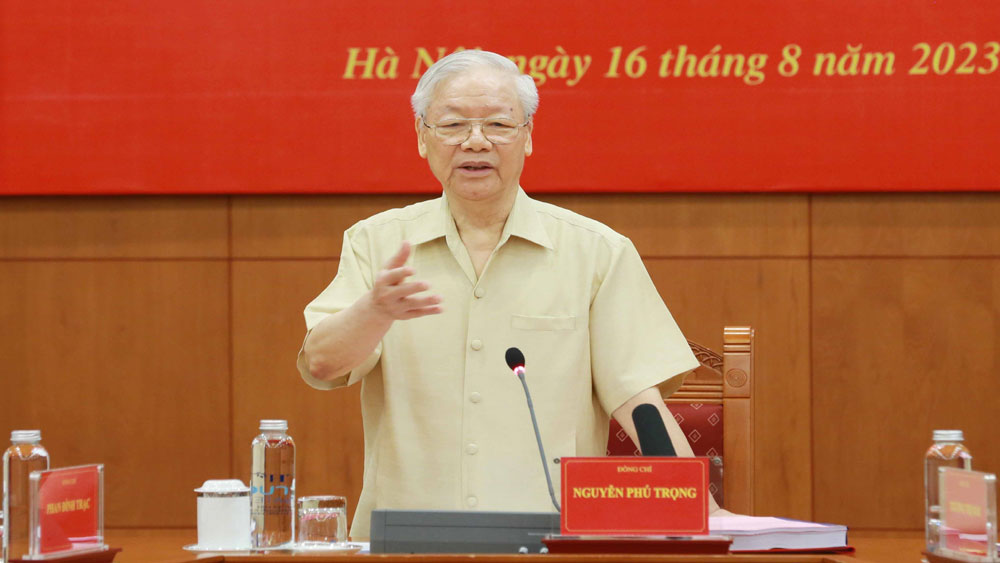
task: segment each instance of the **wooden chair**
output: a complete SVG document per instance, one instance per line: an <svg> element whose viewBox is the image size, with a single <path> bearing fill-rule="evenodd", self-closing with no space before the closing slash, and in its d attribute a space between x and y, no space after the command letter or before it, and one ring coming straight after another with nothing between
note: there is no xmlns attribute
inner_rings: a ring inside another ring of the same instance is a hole
<svg viewBox="0 0 1000 563"><path fill-rule="evenodd" d="M710 488L718 504L729 511L742 514L753 514L754 506L754 420L752 396L753 378L753 348L754 332L751 327L735 326L724 328L724 342L722 355L694 342L688 342L701 365L688 375L682 387L665 401L687 438L696 456L710 457ZM612 421L607 455L637 455L639 450L616 422Z"/></svg>

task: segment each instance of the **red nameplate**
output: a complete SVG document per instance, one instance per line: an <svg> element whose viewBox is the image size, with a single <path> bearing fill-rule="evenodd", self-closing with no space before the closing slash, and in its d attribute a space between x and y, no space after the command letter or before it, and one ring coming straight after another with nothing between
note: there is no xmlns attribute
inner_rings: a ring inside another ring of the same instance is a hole
<svg viewBox="0 0 1000 563"><path fill-rule="evenodd" d="M995 556L990 551L990 543L996 540L990 538L990 529L996 527L995 475L974 471L955 468L945 468L941 471L939 483L939 496L941 508L941 546L938 554L953 556L969 555L988 558Z"/></svg>
<svg viewBox="0 0 1000 563"><path fill-rule="evenodd" d="M100 499L101 465L90 465L51 470L33 474L32 479L37 478L37 515L35 520L40 527L38 555L103 547L103 534L100 528Z"/></svg>
<svg viewBox="0 0 1000 563"><path fill-rule="evenodd" d="M561 458L562 493L561 534L566 535L699 535L708 533L708 458L615 457L594 458Z"/></svg>

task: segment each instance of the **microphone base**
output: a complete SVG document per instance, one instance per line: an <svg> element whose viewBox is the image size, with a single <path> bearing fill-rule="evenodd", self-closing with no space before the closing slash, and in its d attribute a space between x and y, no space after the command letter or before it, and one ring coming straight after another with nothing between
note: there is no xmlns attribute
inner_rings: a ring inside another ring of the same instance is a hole
<svg viewBox="0 0 1000 563"><path fill-rule="evenodd" d="M372 512L370 537L372 553L540 553L545 547L542 541L545 536L560 533L560 515L556 513L517 512L453 511L420 511L379 509Z"/></svg>

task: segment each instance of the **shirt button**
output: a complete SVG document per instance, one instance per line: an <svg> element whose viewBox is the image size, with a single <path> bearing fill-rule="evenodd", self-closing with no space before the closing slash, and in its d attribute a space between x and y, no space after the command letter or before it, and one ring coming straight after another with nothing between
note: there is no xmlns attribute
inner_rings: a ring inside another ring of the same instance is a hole
<svg viewBox="0 0 1000 563"><path fill-rule="evenodd" d="M466 453L470 455L474 455L478 452L478 448L477 444L473 443L471 443L466 446Z"/></svg>
<svg viewBox="0 0 1000 563"><path fill-rule="evenodd" d="M477 497L473 496L468 496L466 500L467 506L472 507L473 507L477 506L478 502L478 501Z"/></svg>
<svg viewBox="0 0 1000 563"><path fill-rule="evenodd" d="M482 399L482 398L481 394L477 392L474 392L470 394L470 401L473 403L480 403Z"/></svg>
<svg viewBox="0 0 1000 563"><path fill-rule="evenodd" d="M479 339L473 339L471 343L471 347L472 349L477 351L481 349L483 345L482 341Z"/></svg>
<svg viewBox="0 0 1000 563"><path fill-rule="evenodd" d="M474 296L477 298L481 298L485 295L486 291L483 287L477 287L474 291Z"/></svg>

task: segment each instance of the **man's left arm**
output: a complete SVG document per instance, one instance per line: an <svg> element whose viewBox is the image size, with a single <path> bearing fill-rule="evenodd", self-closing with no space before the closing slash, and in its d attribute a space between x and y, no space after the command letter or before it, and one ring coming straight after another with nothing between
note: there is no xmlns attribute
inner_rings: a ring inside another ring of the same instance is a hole
<svg viewBox="0 0 1000 563"><path fill-rule="evenodd" d="M680 387L686 373L698 367L699 363L655 287L631 241L623 238L613 251L605 276L591 303L590 315L591 369L596 393L605 411L612 414L622 406L641 402L662 403L662 395L641 395L657 390L668 396ZM622 426L631 429L631 409L622 418ZM635 403L640 396L646 398Z"/></svg>
<svg viewBox="0 0 1000 563"><path fill-rule="evenodd" d="M699 365L685 338L662 300L631 241L623 238L611 260L605 277L591 304L591 366L596 394L606 412L610 412L637 445L638 441L631 414L635 407L643 403L652 404L659 411L678 457L692 457L693 452L681 429L664 404L663 393L671 394L681 386L685 374ZM710 511L718 510L715 500L710 499Z"/></svg>

